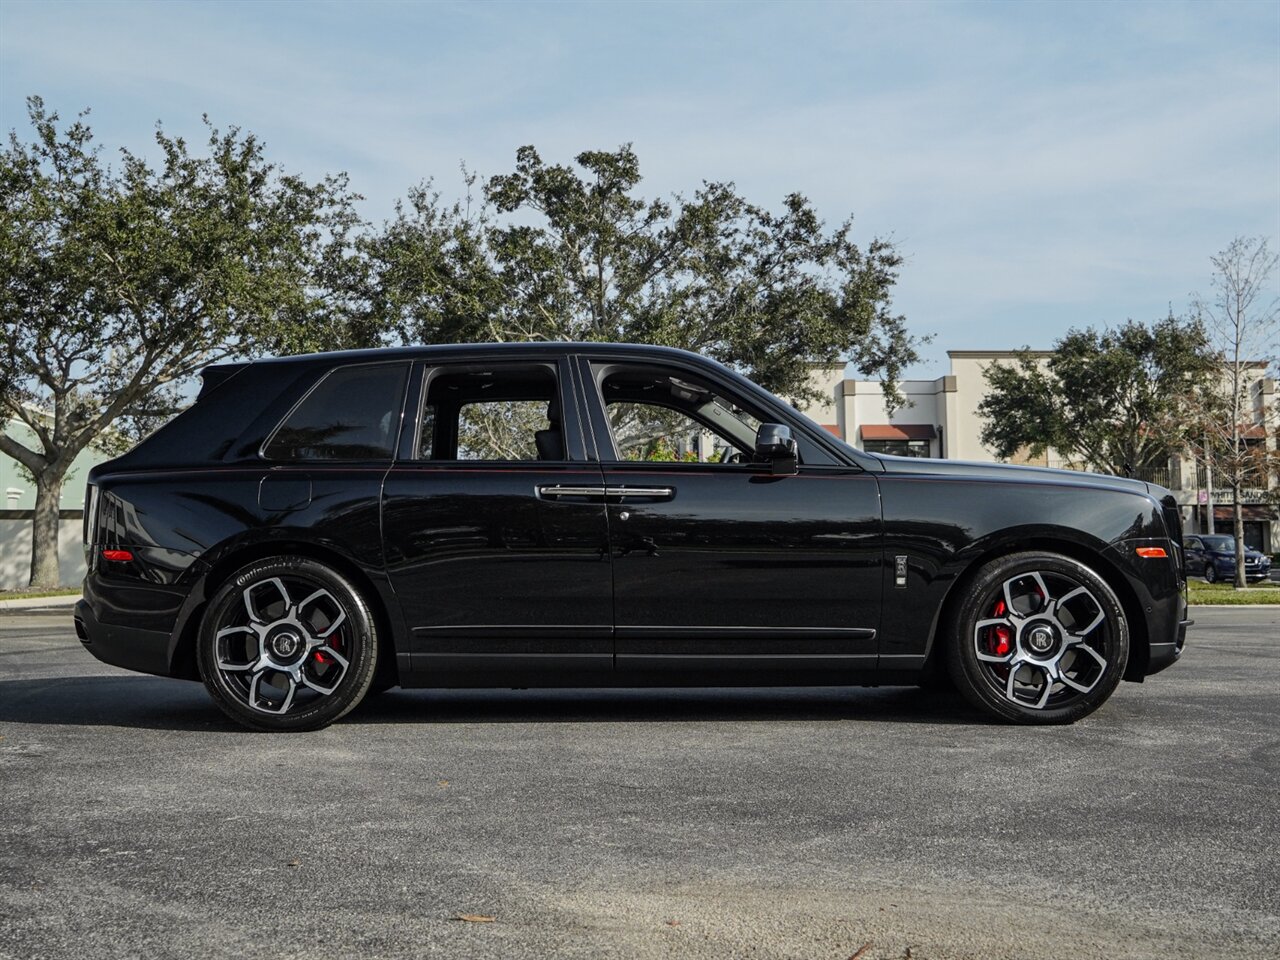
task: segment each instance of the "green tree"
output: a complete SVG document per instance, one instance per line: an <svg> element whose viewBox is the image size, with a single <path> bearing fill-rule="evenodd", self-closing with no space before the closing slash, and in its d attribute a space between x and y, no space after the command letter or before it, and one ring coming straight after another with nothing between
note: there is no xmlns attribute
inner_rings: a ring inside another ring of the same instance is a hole
<svg viewBox="0 0 1280 960"><path fill-rule="evenodd" d="M989 391L978 409L984 421L981 440L1003 459L1026 447L1036 457L1052 447L1068 459L1112 474L1159 478L1167 468L1170 456L1183 448L1189 438L1197 410L1196 394L1208 383L1215 367L1203 325L1197 319L1183 320L1172 315L1149 326L1132 320L1115 330L1071 330L1054 345L1053 353L1042 362L1027 350L1011 364L992 363L984 372Z"/></svg>
<svg viewBox="0 0 1280 960"><path fill-rule="evenodd" d="M1266 488L1280 458L1274 448L1278 424L1276 406L1268 407L1255 387L1261 377L1276 361L1280 345L1280 300L1268 288L1278 262L1265 238L1237 238L1210 260L1213 266L1212 293L1208 298L1195 296L1196 307L1207 326L1216 359L1215 375L1204 392L1201 420L1216 479L1232 491L1236 568L1235 587L1246 588L1242 492L1247 488Z"/></svg>
<svg viewBox="0 0 1280 960"><path fill-rule="evenodd" d="M283 174L264 160L262 146L254 136L210 128L206 155L192 155L184 140L156 132L161 161L154 169L144 158L123 150L118 170L103 163L84 116L60 130L59 118L34 97L27 103L34 137L24 142L14 130L0 156L0 330L4 353L0 385L0 416L18 418L39 440L30 447L0 432L0 450L29 470L36 482L31 586L42 587L58 583L57 538L59 500L68 468L79 451L110 436L112 428L145 427L171 414L179 398L175 387L205 364L253 350L340 343L367 335L357 327L361 318L337 308L326 284L341 277L349 233L358 224L343 177L311 183Z"/></svg>
<svg viewBox="0 0 1280 960"><path fill-rule="evenodd" d="M396 204L395 215L378 233L367 233L357 242L364 267L355 294L365 307L368 325L404 342L443 343L501 339L499 315L505 309L507 294L487 249L488 210L471 199L476 177L466 173L467 202L445 203L429 183L410 190L407 199Z"/></svg>
<svg viewBox="0 0 1280 960"><path fill-rule="evenodd" d="M365 245L370 259L369 305L377 323L413 342L540 340L632 341L684 347L723 361L779 393L803 396L811 364L849 358L864 375L882 377L897 402L896 382L903 367L917 360L918 341L907 333L903 317L892 312L891 296L901 259L890 242L874 238L864 251L852 242L850 220L829 230L802 194L789 195L778 213L746 202L730 184L707 182L689 198L647 200L638 195L639 161L629 145L612 152L588 151L577 155L576 166L546 164L531 145L518 150L514 172L489 178L480 197L449 205L427 186L413 192L384 230Z"/></svg>

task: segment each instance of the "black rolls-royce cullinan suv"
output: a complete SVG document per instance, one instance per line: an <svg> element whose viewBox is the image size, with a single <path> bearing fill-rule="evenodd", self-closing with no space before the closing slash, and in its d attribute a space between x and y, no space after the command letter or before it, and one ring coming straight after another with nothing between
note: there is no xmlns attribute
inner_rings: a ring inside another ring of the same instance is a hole
<svg viewBox="0 0 1280 960"><path fill-rule="evenodd" d="M688 352L656 347L558 343L431 347L324 354L209 367L196 403L128 453L91 470L84 517L89 569L75 614L78 635L95 657L136 671L203 681L219 707L240 723L268 730L315 730L343 716L371 691L390 687L880 685L953 682L975 705L1008 722L1069 723L1099 707L1123 679L1140 681L1178 659L1187 627L1178 509L1167 491L1136 480L1063 471L873 455L851 448L764 390L716 363Z"/></svg>

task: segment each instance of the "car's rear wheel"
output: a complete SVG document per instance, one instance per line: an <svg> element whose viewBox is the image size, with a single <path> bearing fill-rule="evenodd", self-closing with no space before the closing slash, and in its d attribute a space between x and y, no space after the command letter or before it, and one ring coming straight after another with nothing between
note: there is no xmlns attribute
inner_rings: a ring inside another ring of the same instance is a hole
<svg viewBox="0 0 1280 960"><path fill-rule="evenodd" d="M1112 694L1124 674L1129 652L1129 631L1122 605L1109 585L1091 569L1072 559L1053 553L1030 552L1011 555L985 564L963 591L948 654L948 669L958 688L972 703L998 718L1019 723L1043 724L1070 723L1093 712Z"/></svg>
<svg viewBox="0 0 1280 960"><path fill-rule="evenodd" d="M206 610L199 634L197 656L201 677L214 700L229 717L256 730L299 731L322 728L343 716L365 696L374 679L377 666L377 641L375 620L361 595L342 574L316 561L297 557L274 557L243 567L219 589Z"/></svg>

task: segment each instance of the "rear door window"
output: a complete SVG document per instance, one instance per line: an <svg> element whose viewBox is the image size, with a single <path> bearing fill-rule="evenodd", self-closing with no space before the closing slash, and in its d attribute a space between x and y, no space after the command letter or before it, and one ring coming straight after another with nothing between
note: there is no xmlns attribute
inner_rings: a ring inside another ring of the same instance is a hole
<svg viewBox="0 0 1280 960"><path fill-rule="evenodd" d="M559 384L555 366L546 363L524 364L505 363L497 365L442 367L432 371L420 419L418 458L424 460L518 462L567 461L565 425L562 421Z"/></svg>
<svg viewBox="0 0 1280 960"><path fill-rule="evenodd" d="M325 376L288 415L264 447L264 456L270 460L309 461L391 460L397 439L409 363L369 364L337 368Z"/></svg>

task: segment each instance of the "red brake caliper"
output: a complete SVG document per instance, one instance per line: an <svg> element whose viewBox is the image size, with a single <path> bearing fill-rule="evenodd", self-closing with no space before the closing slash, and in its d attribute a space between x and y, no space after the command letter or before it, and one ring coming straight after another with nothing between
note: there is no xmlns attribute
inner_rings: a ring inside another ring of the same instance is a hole
<svg viewBox="0 0 1280 960"><path fill-rule="evenodd" d="M1013 636L1011 628L1003 623L989 628L987 634L987 643L990 654L994 656L1006 656L1011 649ZM1006 615L1007 609L1004 599L999 599L992 610L992 617L998 618Z"/></svg>
<svg viewBox="0 0 1280 960"><path fill-rule="evenodd" d="M314 653L314 659L316 664L322 668L335 661L334 661L319 648ZM340 631L330 638L329 644L333 649L341 651L341 634Z"/></svg>

